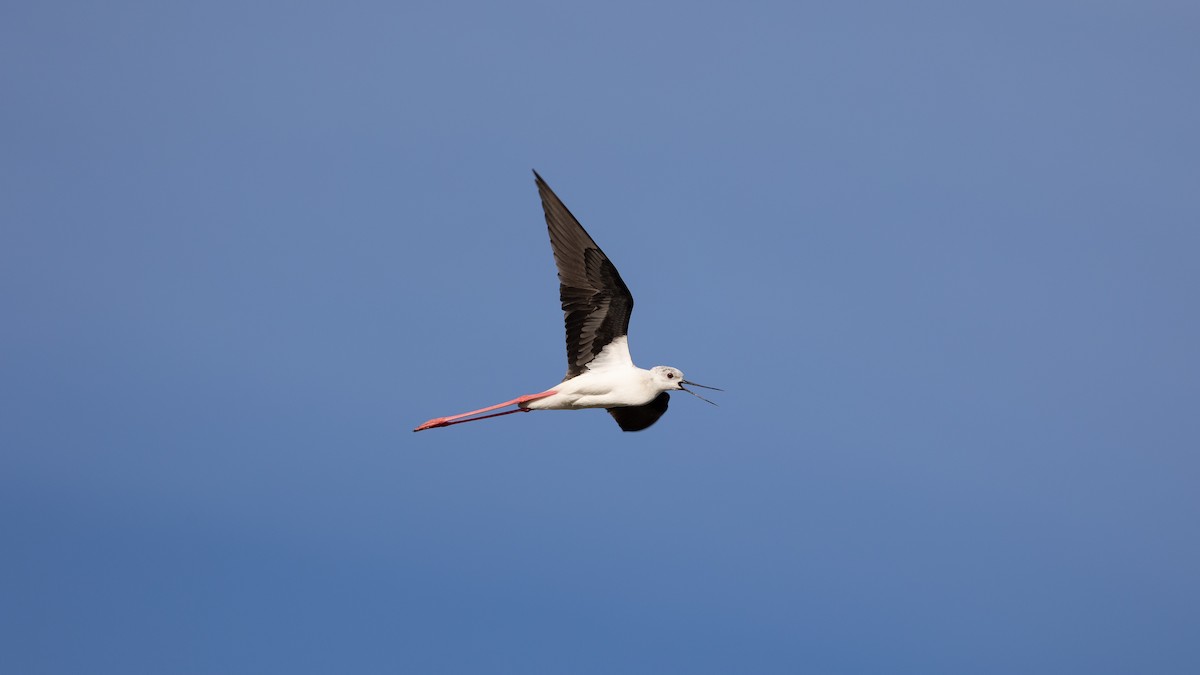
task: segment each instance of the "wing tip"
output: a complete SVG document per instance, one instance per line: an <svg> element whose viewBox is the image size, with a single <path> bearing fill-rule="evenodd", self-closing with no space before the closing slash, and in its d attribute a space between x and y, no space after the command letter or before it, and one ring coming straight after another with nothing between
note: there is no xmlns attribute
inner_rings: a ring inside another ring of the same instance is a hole
<svg viewBox="0 0 1200 675"><path fill-rule="evenodd" d="M551 204L557 203L557 205L561 205L561 201L535 168L532 171L535 177L535 183L545 209L549 209ZM547 217L549 217L549 211L547 211ZM563 210L567 207L562 206Z"/></svg>

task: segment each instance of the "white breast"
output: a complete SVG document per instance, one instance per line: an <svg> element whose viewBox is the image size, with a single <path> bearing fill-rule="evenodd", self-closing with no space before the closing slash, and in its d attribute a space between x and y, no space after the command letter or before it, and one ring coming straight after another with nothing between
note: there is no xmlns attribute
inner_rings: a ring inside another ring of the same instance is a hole
<svg viewBox="0 0 1200 675"><path fill-rule="evenodd" d="M591 370L554 387L555 395L530 402L526 406L531 409L573 409L644 405L654 399L660 391L652 385L652 379L649 371L631 366L621 367L612 366L597 370Z"/></svg>

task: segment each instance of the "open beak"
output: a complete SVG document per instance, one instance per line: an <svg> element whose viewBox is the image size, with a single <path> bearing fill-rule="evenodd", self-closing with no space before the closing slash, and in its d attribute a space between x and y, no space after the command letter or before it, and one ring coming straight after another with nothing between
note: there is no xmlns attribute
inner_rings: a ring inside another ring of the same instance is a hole
<svg viewBox="0 0 1200 675"><path fill-rule="evenodd" d="M717 406L717 404L700 395L695 392L685 388L682 386L685 384L693 386L718 391L724 391L721 389L700 384L681 379L680 384L680 389L712 405Z"/></svg>

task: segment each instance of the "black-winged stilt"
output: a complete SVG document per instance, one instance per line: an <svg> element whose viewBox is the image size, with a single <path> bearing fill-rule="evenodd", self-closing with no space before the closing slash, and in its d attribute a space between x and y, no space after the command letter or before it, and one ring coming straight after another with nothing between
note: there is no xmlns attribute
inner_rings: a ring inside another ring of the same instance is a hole
<svg viewBox="0 0 1200 675"><path fill-rule="evenodd" d="M535 410L569 410L605 407L623 431L640 431L654 424L667 410L670 390L683 390L709 403L716 404L685 388L685 384L708 389L721 390L685 380L681 371L673 367L659 366L646 370L634 366L628 349L627 332L634 301L616 268L547 184L535 170L534 174L543 206L560 283L560 297L565 319L568 368L564 380L551 389L457 415L431 419L413 430L418 431ZM516 409L485 415L481 414L516 405Z"/></svg>

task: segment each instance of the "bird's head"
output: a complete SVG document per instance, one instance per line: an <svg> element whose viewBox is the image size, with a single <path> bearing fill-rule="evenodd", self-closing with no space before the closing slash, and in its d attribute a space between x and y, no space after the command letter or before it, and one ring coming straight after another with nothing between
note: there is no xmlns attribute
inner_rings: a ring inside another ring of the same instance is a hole
<svg viewBox="0 0 1200 675"><path fill-rule="evenodd" d="M662 391L682 390L713 405L717 405L683 386L686 385L719 391L723 390L687 381L684 377L682 372L676 368L665 366L655 366L650 371L654 385Z"/></svg>

